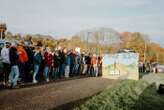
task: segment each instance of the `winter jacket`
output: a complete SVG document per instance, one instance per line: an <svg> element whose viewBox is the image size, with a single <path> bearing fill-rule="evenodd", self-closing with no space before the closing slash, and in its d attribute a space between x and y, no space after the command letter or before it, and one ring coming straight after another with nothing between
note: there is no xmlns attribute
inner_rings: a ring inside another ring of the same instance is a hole
<svg viewBox="0 0 164 110"><path fill-rule="evenodd" d="M60 64L64 64L65 60L65 56L64 52L61 52L60 50L59 54L60 60Z"/></svg>
<svg viewBox="0 0 164 110"><path fill-rule="evenodd" d="M33 58L34 54L32 49L30 47L26 46L25 49L26 52L28 57L28 63L33 64Z"/></svg>
<svg viewBox="0 0 164 110"><path fill-rule="evenodd" d="M24 48L22 47L24 46L19 46L18 45L17 50L19 57L19 63L24 63L28 61L28 56Z"/></svg>
<svg viewBox="0 0 164 110"><path fill-rule="evenodd" d="M47 52L45 52L44 55L44 60L45 66L49 66L49 68L52 64L53 57L52 54L51 54Z"/></svg>
<svg viewBox="0 0 164 110"><path fill-rule="evenodd" d="M75 62L74 57L75 56L72 52L69 56L70 56L70 61L71 65L74 65Z"/></svg>
<svg viewBox="0 0 164 110"><path fill-rule="evenodd" d="M91 65L93 66L97 66L97 58L96 57L92 57L91 60Z"/></svg>
<svg viewBox="0 0 164 110"><path fill-rule="evenodd" d="M69 66L71 65L71 59L70 55L66 55L65 58L65 64Z"/></svg>
<svg viewBox="0 0 164 110"><path fill-rule="evenodd" d="M90 65L91 63L91 57L90 56L86 56L85 58L86 62L86 64Z"/></svg>
<svg viewBox="0 0 164 110"><path fill-rule="evenodd" d="M18 61L19 57L17 52L17 48L13 47L10 48L9 56L11 64L11 66L13 66L18 65Z"/></svg>
<svg viewBox="0 0 164 110"><path fill-rule="evenodd" d="M33 61L34 65L40 65L42 61L42 56L40 52L35 52L34 56L33 57Z"/></svg>
<svg viewBox="0 0 164 110"><path fill-rule="evenodd" d="M10 64L9 52L9 48L3 47L1 51L1 56L3 64L4 63L6 63Z"/></svg>
<svg viewBox="0 0 164 110"><path fill-rule="evenodd" d="M53 57L54 61L54 68L55 68L59 67L60 63L60 60L59 55L58 57L55 53Z"/></svg>

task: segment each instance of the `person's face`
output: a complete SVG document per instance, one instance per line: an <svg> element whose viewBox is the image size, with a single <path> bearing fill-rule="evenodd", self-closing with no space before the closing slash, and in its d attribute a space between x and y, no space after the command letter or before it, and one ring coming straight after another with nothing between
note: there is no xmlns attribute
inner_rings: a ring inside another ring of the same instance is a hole
<svg viewBox="0 0 164 110"><path fill-rule="evenodd" d="M6 44L6 48L9 48L10 46L10 44Z"/></svg>
<svg viewBox="0 0 164 110"><path fill-rule="evenodd" d="M65 48L63 51L66 55L67 51Z"/></svg>

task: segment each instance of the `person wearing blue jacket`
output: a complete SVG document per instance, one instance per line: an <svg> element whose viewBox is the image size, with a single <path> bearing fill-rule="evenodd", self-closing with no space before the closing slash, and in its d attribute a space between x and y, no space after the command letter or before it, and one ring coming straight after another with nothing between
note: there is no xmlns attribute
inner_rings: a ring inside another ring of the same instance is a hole
<svg viewBox="0 0 164 110"><path fill-rule="evenodd" d="M70 68L71 62L70 51L68 51L67 53L66 51L65 60L65 76L67 79L70 75Z"/></svg>
<svg viewBox="0 0 164 110"><path fill-rule="evenodd" d="M37 83L36 76L38 74L40 65L42 61L42 59L41 50L39 46L37 46L33 57L34 69L33 79L33 83Z"/></svg>

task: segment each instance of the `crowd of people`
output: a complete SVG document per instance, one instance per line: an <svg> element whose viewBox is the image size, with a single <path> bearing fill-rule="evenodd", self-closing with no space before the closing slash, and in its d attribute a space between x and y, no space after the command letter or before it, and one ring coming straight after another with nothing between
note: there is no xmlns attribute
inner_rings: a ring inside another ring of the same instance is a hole
<svg viewBox="0 0 164 110"><path fill-rule="evenodd" d="M149 72L157 73L158 72L157 67L157 63L155 62L149 63L151 62L144 62L146 63L143 62L139 62L139 66L138 64L139 69L139 73L151 73Z"/></svg>
<svg viewBox="0 0 164 110"><path fill-rule="evenodd" d="M47 82L58 79L73 77L74 76L85 75L93 77L101 76L102 72L102 57L95 54L81 52L74 50L76 49L71 49L63 48L59 46L57 48L53 49L54 51L47 46L48 47L43 47L43 45L39 43L38 42L35 46L33 43L29 42L19 41L21 42L5 42L5 44L1 49L1 53L0 58L2 62L3 66L2 73L0 73L0 78L3 83L4 86L18 87L18 82L23 83L27 82L38 83L38 82L43 80Z"/></svg>

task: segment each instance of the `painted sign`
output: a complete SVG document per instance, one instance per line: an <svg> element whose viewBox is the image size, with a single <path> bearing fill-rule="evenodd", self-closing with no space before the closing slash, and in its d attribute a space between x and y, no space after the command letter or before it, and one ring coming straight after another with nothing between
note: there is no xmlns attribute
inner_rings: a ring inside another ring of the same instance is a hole
<svg viewBox="0 0 164 110"><path fill-rule="evenodd" d="M113 79L132 79L137 80L139 79L138 66L139 54L135 53L120 53L116 54L108 54L104 56L103 61L103 77Z"/></svg>

